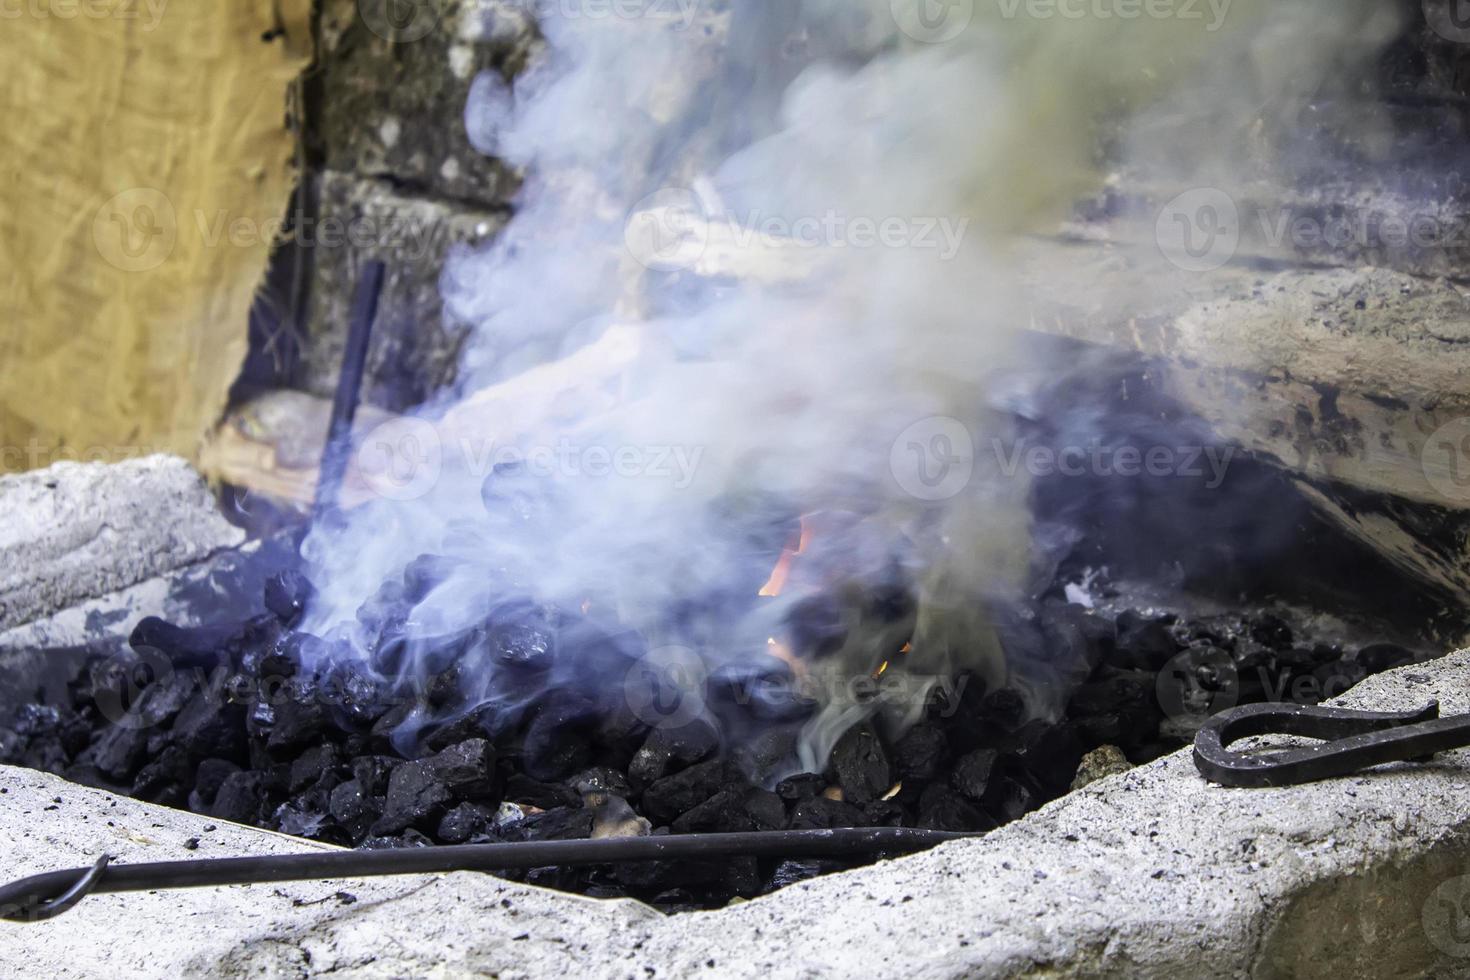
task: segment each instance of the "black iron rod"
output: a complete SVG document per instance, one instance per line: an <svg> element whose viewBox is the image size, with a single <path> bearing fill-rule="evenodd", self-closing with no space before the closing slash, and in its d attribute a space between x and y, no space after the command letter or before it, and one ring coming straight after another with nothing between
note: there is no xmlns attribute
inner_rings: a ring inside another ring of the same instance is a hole
<svg viewBox="0 0 1470 980"><path fill-rule="evenodd" d="M385 265L377 260L364 265L354 296L342 364L334 399L331 420L320 468L315 503L317 514L336 504L351 454L351 433L360 399L373 328L385 275Z"/></svg>
<svg viewBox="0 0 1470 980"><path fill-rule="evenodd" d="M501 871L551 867L570 867L656 860L685 860L740 856L766 857L837 857L884 852L910 853L976 835L905 828L847 828L839 829L717 834L700 834L431 847L367 851L330 850L312 853L140 864L111 864L104 858L93 867L43 873L0 886L0 918L16 921L36 921L52 917L75 905L84 895L163 889L259 884L288 881L352 878L461 871ZM90 876L89 889L76 888Z"/></svg>

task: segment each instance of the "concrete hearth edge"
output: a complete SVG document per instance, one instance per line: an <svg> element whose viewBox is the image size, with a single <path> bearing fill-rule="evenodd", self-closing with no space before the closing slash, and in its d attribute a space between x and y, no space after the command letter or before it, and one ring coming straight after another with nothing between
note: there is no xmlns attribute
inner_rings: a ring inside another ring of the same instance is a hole
<svg viewBox="0 0 1470 980"><path fill-rule="evenodd" d="M221 550L239 545L245 536L223 519L204 480L180 457L154 455L113 464L60 462L41 470L0 477L0 632L200 561Z"/></svg>
<svg viewBox="0 0 1470 980"><path fill-rule="evenodd" d="M1279 790L1228 790L1201 781L1186 751L1101 781L987 837L799 885L772 896L714 912L666 917L631 901L596 902L470 874L94 897L50 924L0 925L0 971L6 975L95 976L391 976L488 974L500 977L679 977L695 974L740 977L1374 977L1470 976L1461 910L1470 907L1470 752L1462 749L1425 764L1393 766L1362 776ZM175 860L300 850L318 845L127 800L26 770L0 769L0 849L8 876L85 864L104 851L124 861ZM1371 678L1337 703L1396 710L1438 699L1446 713L1470 712L1470 651Z"/></svg>

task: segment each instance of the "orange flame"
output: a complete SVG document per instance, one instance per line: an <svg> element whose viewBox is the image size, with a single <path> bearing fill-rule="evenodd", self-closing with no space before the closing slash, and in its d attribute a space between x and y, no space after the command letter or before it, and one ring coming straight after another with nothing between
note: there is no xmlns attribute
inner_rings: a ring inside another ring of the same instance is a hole
<svg viewBox="0 0 1470 980"><path fill-rule="evenodd" d="M790 545L784 548L772 571L766 584L759 590L758 595L764 597L775 597L781 595L788 581L795 557L805 552L810 541L811 530L807 520L804 516L800 521L800 532L794 547Z"/></svg>

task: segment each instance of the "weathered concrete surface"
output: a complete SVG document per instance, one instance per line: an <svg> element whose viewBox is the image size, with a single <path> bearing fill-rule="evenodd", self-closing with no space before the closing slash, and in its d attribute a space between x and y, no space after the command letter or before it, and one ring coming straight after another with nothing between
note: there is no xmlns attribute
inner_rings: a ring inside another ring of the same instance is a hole
<svg viewBox="0 0 1470 980"><path fill-rule="evenodd" d="M202 559L243 540L243 533L223 520L203 479L181 458L159 455L114 464L61 462L43 470L0 477L0 633L90 598L113 592Z"/></svg>
<svg viewBox="0 0 1470 980"><path fill-rule="evenodd" d="M370 882L340 882L88 899L78 910L49 924L0 927L0 966L13 973L65 976L309 976L324 972L353 977L441 975L645 977L693 975L769 977L1353 977L1470 976L1470 943L1463 942L1470 887L1470 752L1462 749L1426 765L1399 765L1368 775L1285 790L1229 790L1205 784L1184 752L1103 780L985 838L815 881L722 911L667 918L629 902L596 903L466 874ZM51 776L0 769L0 846L14 875L85 863L103 849L132 861L285 851L317 845L207 821L66 785ZM1341 702L1363 707L1402 708L1439 698L1446 712L1470 712L1470 651L1372 678Z"/></svg>
<svg viewBox="0 0 1470 980"><path fill-rule="evenodd" d="M1311 483L1308 492L1322 514L1423 582L1453 596L1470 595L1470 545L1465 532L1470 502L1470 395L1470 287L1446 280L1429 280L1379 268L1266 270L1234 265L1207 273L1189 273L1166 264L1155 249L1050 241L1037 243L1025 256L1033 328L1115 350L1135 350L1153 360L1162 389L1209 424L1219 437ZM1365 503L1363 493L1405 503Z"/></svg>
<svg viewBox="0 0 1470 980"><path fill-rule="evenodd" d="M144 616L157 616L179 626L238 621L262 614L265 579L294 560L295 542L288 532L273 537L253 540L198 562L152 577L122 590L94 598L0 633L0 715L22 704L37 700L37 691L43 692L41 700L58 700L66 696L67 685L88 656L108 656L126 649L129 634Z"/></svg>
<svg viewBox="0 0 1470 980"><path fill-rule="evenodd" d="M659 917L637 903L600 903L513 885L480 874L276 885L255 888L211 889L95 898L53 924L0 925L0 972L7 976L96 977L240 976L267 962L272 976L302 976L336 969L345 974L382 967L399 975L424 975L435 964L447 975L461 975L482 964L499 963L505 976L517 975L516 965L538 960L532 949L564 950L563 959L589 948L616 949L624 934ZM0 830L6 876L23 876L62 866L90 863L102 851L130 863L322 850L324 845L219 822L76 787L46 774L0 767ZM514 938L534 929L535 941ZM321 940L309 934L321 927Z"/></svg>

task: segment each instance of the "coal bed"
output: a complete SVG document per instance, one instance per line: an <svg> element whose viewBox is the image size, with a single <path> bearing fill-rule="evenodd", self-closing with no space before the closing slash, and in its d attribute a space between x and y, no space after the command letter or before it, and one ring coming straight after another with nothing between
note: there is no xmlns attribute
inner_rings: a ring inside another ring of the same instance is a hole
<svg viewBox="0 0 1470 980"><path fill-rule="evenodd" d="M153 618L138 625L128 654L80 661L64 699L20 705L0 726L2 761L55 772L71 780L240 823L358 848L844 827L903 826L970 832L994 829L1064 794L1078 781L1170 752L1188 735L1179 722L1230 702L1283 698L1310 701L1344 690L1366 675L1416 659L1413 651L1388 643L1350 649L1319 640L1275 611L1189 616L1154 611L1090 609L1054 595L1016 612L1015 621L1039 643L1081 655L1092 668L1057 720L1028 720L1022 696L964 676L934 693L920 722L895 739L865 722L842 734L821 772L797 772L797 734L815 706L802 702L791 666L773 657L742 676L711 676L703 693L712 717L653 727L632 713L620 688L599 699L549 685L511 712L485 706L457 713L467 670L489 664L535 677L544 657L574 641L591 657L620 657L633 670L642 652L627 636L601 633L579 615L516 606L456 641L443 669L413 691L396 687L365 663L302 656L318 639L292 630L311 588L298 572L272 577L262 615L235 625L181 630ZM518 872L531 883L598 896L633 896L669 911L718 906L850 865L840 861L737 858ZM361 615L406 614L428 558L383 591L398 603L385 610L381 594ZM761 733L732 746L720 732L744 729ZM425 716L454 718L442 724L411 725Z"/></svg>

